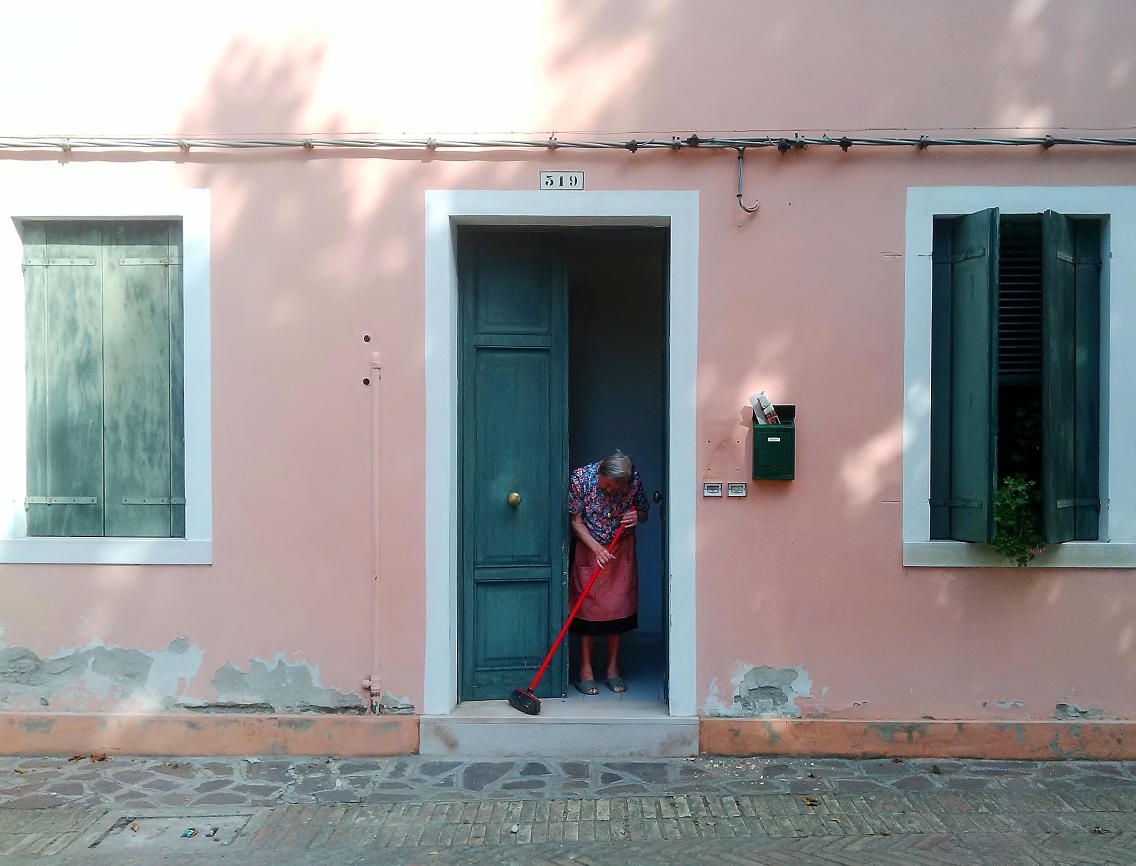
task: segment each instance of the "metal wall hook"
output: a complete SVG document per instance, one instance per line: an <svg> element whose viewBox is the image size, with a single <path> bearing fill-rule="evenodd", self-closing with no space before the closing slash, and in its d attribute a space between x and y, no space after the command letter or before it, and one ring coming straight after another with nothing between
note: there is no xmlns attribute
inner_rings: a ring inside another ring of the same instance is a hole
<svg viewBox="0 0 1136 866"><path fill-rule="evenodd" d="M737 150L738 157L737 164L737 198L739 206L747 213L751 214L757 211L760 206L760 201L755 201L752 206L748 206L744 203L743 198L744 168L743 169L744 148L740 147Z"/></svg>

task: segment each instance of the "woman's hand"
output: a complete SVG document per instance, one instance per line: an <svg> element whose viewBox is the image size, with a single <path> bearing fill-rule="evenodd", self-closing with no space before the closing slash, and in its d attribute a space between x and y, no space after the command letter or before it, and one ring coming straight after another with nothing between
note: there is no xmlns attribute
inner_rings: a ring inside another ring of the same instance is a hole
<svg viewBox="0 0 1136 866"><path fill-rule="evenodd" d="M601 569L605 567L608 564L614 561L616 557L604 547L598 544L595 551L595 555L597 563Z"/></svg>
<svg viewBox="0 0 1136 866"><path fill-rule="evenodd" d="M640 521L639 511L633 507L625 513L620 520L620 524L626 529L636 526Z"/></svg>

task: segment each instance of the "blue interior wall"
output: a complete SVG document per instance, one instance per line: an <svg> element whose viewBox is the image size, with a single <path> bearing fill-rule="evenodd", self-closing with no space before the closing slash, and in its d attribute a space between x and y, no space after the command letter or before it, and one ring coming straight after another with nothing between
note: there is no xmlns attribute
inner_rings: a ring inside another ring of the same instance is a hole
<svg viewBox="0 0 1136 866"><path fill-rule="evenodd" d="M569 315L569 457L572 468L598 460L618 449L631 456L640 474L650 503L650 519L636 531L640 586L639 637L659 636L663 631L663 527L653 493L665 494L665 269L667 236L664 231L655 229L574 230L568 241Z"/></svg>

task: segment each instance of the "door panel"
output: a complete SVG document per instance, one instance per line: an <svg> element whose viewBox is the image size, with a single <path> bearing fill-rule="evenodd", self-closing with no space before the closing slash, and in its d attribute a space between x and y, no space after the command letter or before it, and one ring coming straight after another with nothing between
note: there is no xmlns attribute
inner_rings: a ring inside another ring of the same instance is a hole
<svg viewBox="0 0 1136 866"><path fill-rule="evenodd" d="M549 532L550 463L546 444L550 439L551 392L550 352L545 349L534 350L474 347L474 367L476 382L474 418L476 450L475 486L464 493L478 517L474 525L474 566L550 565ZM511 492L521 494L521 504L512 507L507 500Z"/></svg>
<svg viewBox="0 0 1136 866"><path fill-rule="evenodd" d="M500 699L529 681L545 655L565 609L567 524L563 505L567 474L566 435L566 284L562 256L549 237L533 233L471 232L462 236L459 253L462 299L459 437L461 465L459 691L460 700ZM543 697L564 694L564 664L550 667L537 693ZM510 493L519 493L520 501L510 504Z"/></svg>
<svg viewBox="0 0 1136 866"><path fill-rule="evenodd" d="M479 620L492 624L492 628L477 629L477 656L483 667L482 674L495 670L506 674L503 684L510 692L519 684L513 680L512 670L531 661L534 653L541 657L547 650L549 622L548 616L548 581L543 579L532 581L502 581L478 585L475 597L477 606L476 615Z"/></svg>
<svg viewBox="0 0 1136 866"><path fill-rule="evenodd" d="M515 254L509 251L500 251L495 254L484 254L479 257L479 281L485 289L477 294L475 333L512 335L527 334L550 335L553 300L550 293L536 288L546 284L550 275L550 262L541 254Z"/></svg>

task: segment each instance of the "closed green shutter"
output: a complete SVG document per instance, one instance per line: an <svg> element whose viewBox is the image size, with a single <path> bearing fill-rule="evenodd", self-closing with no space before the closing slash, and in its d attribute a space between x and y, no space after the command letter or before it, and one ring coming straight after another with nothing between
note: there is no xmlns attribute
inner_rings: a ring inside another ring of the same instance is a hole
<svg viewBox="0 0 1136 866"><path fill-rule="evenodd" d="M997 359L996 355L999 210L990 209L955 219L952 227L950 300L951 332L950 377L950 485L947 503L951 539L972 542L988 542L994 537L993 504L996 469L997 396Z"/></svg>
<svg viewBox="0 0 1136 866"><path fill-rule="evenodd" d="M74 537L102 535L104 506L103 479L101 232L97 224L54 221L23 225L26 324L27 440L27 530L29 535Z"/></svg>
<svg viewBox="0 0 1136 866"><path fill-rule="evenodd" d="M1099 368L1100 288L1099 222L1078 220L1050 211L1043 216L1044 376L1042 398L1042 492L1044 533L1047 544L1077 539L1097 539L1099 521Z"/></svg>
<svg viewBox="0 0 1136 866"><path fill-rule="evenodd" d="M171 226L163 222L108 223L105 228L104 301L104 357L106 536L169 537L172 533L175 510L183 511L181 492L174 489L173 442L182 438L174 422L171 344L180 344L180 313L175 270L180 268L177 246L170 241Z"/></svg>
<svg viewBox="0 0 1136 866"><path fill-rule="evenodd" d="M167 272L170 310L169 328L170 338L170 360L171 492L173 503L171 510L171 537L185 537L185 435L184 412L184 317L183 294L182 229L181 222L170 222L168 226L171 263Z"/></svg>
<svg viewBox="0 0 1136 866"><path fill-rule="evenodd" d="M162 222L49 222L25 223L21 228L25 254L27 409L27 524L29 536L93 536L166 537L184 535L184 443L182 399L182 310L179 224Z"/></svg>

